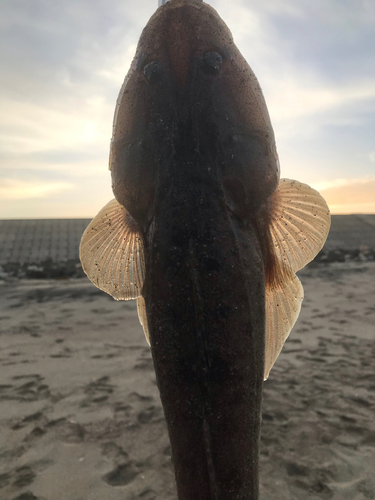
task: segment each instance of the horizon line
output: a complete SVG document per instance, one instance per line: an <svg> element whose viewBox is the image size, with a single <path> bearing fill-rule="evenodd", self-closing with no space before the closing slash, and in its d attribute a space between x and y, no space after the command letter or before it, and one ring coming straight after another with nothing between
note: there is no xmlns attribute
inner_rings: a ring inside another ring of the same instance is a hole
<svg viewBox="0 0 375 500"><path fill-rule="evenodd" d="M0 221L11 220L23 220L21 221L28 220L75 220L90 219L94 219L95 215L93 216L86 216L64 217L0 217ZM331 213L331 216L342 216L363 215L374 215L375 217L375 212L360 212L356 213Z"/></svg>

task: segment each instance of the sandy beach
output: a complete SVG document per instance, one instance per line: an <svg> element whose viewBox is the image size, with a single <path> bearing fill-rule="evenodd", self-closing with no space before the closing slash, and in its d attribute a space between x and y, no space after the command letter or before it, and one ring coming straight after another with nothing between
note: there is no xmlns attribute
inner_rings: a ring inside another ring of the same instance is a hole
<svg viewBox="0 0 375 500"><path fill-rule="evenodd" d="M169 444L149 349L138 321L135 302L116 302L83 278L75 280L6 280L0 284L0 500L171 500L176 498ZM300 317L264 388L261 458L261 500L297 500L308 499L361 500L375 498L375 370L375 262L317 264L299 273L306 293Z"/></svg>

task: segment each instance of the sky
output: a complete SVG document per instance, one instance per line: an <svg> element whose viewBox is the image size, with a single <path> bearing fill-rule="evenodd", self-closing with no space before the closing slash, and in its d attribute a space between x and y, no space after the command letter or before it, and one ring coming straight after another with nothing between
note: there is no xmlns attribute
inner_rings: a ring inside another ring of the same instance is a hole
<svg viewBox="0 0 375 500"><path fill-rule="evenodd" d="M117 96L134 54L141 31L157 7L157 0L67 0L60 2L49 0L0 0L0 218L91 218L113 197L108 162L113 115ZM232 31L235 42L256 74L264 92L275 134L281 167L281 177L296 179L318 189L328 202L332 213L375 213L375 1L371 0L211 0L209 4L216 9Z"/></svg>

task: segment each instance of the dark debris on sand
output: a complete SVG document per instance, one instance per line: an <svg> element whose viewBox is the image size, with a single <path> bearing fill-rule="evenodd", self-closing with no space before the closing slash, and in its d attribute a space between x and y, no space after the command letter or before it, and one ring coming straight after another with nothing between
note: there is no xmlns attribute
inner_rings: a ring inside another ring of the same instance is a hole
<svg viewBox="0 0 375 500"><path fill-rule="evenodd" d="M0 279L6 280L14 278L25 279L59 279L80 278L86 276L78 259L72 259L65 261L56 262L49 258L41 262L29 263L9 262L0 266Z"/></svg>

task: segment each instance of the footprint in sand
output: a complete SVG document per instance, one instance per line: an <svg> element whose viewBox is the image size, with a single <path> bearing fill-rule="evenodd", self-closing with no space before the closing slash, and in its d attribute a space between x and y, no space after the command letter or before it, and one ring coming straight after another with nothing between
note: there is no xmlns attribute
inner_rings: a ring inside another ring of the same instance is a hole
<svg viewBox="0 0 375 500"><path fill-rule="evenodd" d="M71 358L72 356L72 351L69 347L65 347L65 348L54 354L51 354L50 357L53 358Z"/></svg>
<svg viewBox="0 0 375 500"><path fill-rule="evenodd" d="M6 396L13 387L11 384L1 384L0 387L0 400L3 399L8 399L10 398Z"/></svg>
<svg viewBox="0 0 375 500"><path fill-rule="evenodd" d="M157 497L155 492L151 489L149 488L147 488L139 494L138 497L139 498L143 500L156 500Z"/></svg>
<svg viewBox="0 0 375 500"><path fill-rule="evenodd" d="M128 462L129 458L128 454L124 451L122 447L118 445L113 441L108 441L110 442L103 443L101 446L101 452L103 456L110 459L115 461L115 463L121 463Z"/></svg>
<svg viewBox="0 0 375 500"><path fill-rule="evenodd" d="M108 376L104 376L90 383L85 387L84 391L87 396L81 403L81 407L89 406L93 403L102 403L108 400L109 396L114 392L115 386L109 383L110 379Z"/></svg>
<svg viewBox="0 0 375 500"><path fill-rule="evenodd" d="M58 438L62 441L66 443L72 444L81 443L85 438L86 432L84 427L76 421L63 417L48 421L43 425L35 427L25 438L27 440L45 435L49 429L54 429Z"/></svg>
<svg viewBox="0 0 375 500"><path fill-rule="evenodd" d="M309 474L309 468L305 466L297 464L293 462L290 462L286 464L287 475L292 476L308 476Z"/></svg>
<svg viewBox="0 0 375 500"><path fill-rule="evenodd" d="M14 376L12 380L15 380L17 385L11 385L9 384L0 386L0 399L7 400L30 401L35 401L48 398L50 394L49 386L42 383L45 378L38 374L32 374L30 375L24 375Z"/></svg>
<svg viewBox="0 0 375 500"><path fill-rule="evenodd" d="M40 332L41 327L39 323L33 324L30 322L26 323L28 324L21 324L20 326L14 327L12 328L12 332L16 334L28 334L32 337L37 337L35 338L41 337Z"/></svg>
<svg viewBox="0 0 375 500"><path fill-rule="evenodd" d="M111 352L109 353L100 354L92 355L91 358L94 359L109 359L120 356L118 352Z"/></svg>
<svg viewBox="0 0 375 500"><path fill-rule="evenodd" d="M33 482L36 476L35 472L29 467L28 466L24 466L14 470L13 476L12 485L21 488L28 486Z"/></svg>
<svg viewBox="0 0 375 500"><path fill-rule="evenodd" d="M134 392L129 395L128 400L133 403L133 408L137 423L142 424L146 424L153 420L161 417L161 408L156 407L153 405L148 404L153 401L153 398L149 396L143 396L135 392Z"/></svg>
<svg viewBox="0 0 375 500"><path fill-rule="evenodd" d="M126 421L131 425L147 424L151 422L157 422L161 420L164 420L161 406L152 404L154 398L150 396L144 396L138 393L134 392L128 395L125 402L115 402L113 408L116 416L121 419L125 417Z"/></svg>
<svg viewBox="0 0 375 500"><path fill-rule="evenodd" d="M106 483L112 486L123 486L128 484L133 481L136 476L138 475L138 471L134 465L130 461L129 463L125 463L118 465L111 471L104 476L103 479Z"/></svg>
<svg viewBox="0 0 375 500"><path fill-rule="evenodd" d="M92 314L93 313L102 315L103 314L108 314L114 312L110 309L108 309L101 307L99 308L95 308L91 309Z"/></svg>
<svg viewBox="0 0 375 500"><path fill-rule="evenodd" d="M147 358L141 358L143 357L139 358L134 366L134 369L141 370L148 370L153 371L154 369L153 361L151 357Z"/></svg>
<svg viewBox="0 0 375 500"><path fill-rule="evenodd" d="M139 423L144 424L148 423L156 417L157 412L157 408L154 406L150 406L144 410L139 413L137 418Z"/></svg>
<svg viewBox="0 0 375 500"><path fill-rule="evenodd" d="M17 422L12 426L12 430L18 430L23 428L29 424L29 423L34 422L42 418L43 416L42 410L28 415L27 415Z"/></svg>
<svg viewBox="0 0 375 500"><path fill-rule="evenodd" d="M136 392L131 392L128 397L128 401L135 403L140 402L149 402L153 400L153 397L149 396L144 396Z"/></svg>
<svg viewBox="0 0 375 500"><path fill-rule="evenodd" d="M58 432L61 438L61 440L67 443L74 444L80 443L84 440L85 436L85 429L82 425L77 422L70 420L64 420L58 427Z"/></svg>
<svg viewBox="0 0 375 500"><path fill-rule="evenodd" d="M11 480L11 475L8 473L2 473L4 474L0 474L0 489L1 489L9 485Z"/></svg>
<svg viewBox="0 0 375 500"><path fill-rule="evenodd" d="M122 402L115 402L114 405L114 411L115 415L120 415L129 416L132 410L132 406Z"/></svg>
<svg viewBox="0 0 375 500"><path fill-rule="evenodd" d="M297 488L305 490L307 492L313 492L319 494L319 498L324 499L332 499L333 493L328 484L332 480L331 475L328 471L321 469L312 469L306 466L292 462L286 464L287 475L294 479L293 483Z"/></svg>
<svg viewBox="0 0 375 500"><path fill-rule="evenodd" d="M59 326L57 329L60 331L71 331L72 329L72 327L68 326Z"/></svg>
<svg viewBox="0 0 375 500"><path fill-rule="evenodd" d="M103 476L103 480L108 484L112 486L121 486L129 484L137 476L139 472L136 466L129 458L128 454L119 446L115 442L111 441L102 444L101 449L102 455L112 460L115 465L114 469Z"/></svg>
<svg viewBox="0 0 375 500"><path fill-rule="evenodd" d="M38 496L37 498L32 492L25 492L12 499L13 500L38 500Z"/></svg>

